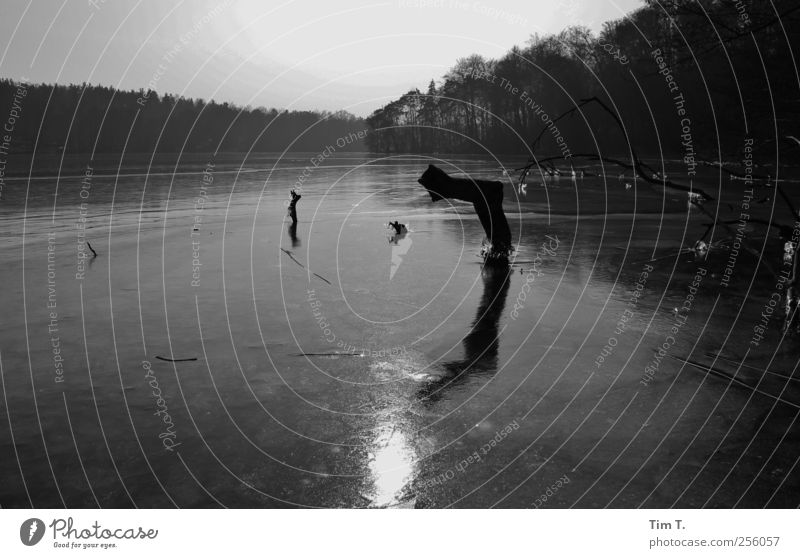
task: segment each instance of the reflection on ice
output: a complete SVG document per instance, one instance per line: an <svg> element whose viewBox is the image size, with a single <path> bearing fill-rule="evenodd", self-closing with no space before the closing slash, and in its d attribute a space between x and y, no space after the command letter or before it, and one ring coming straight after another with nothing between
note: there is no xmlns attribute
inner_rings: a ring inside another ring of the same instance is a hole
<svg viewBox="0 0 800 558"><path fill-rule="evenodd" d="M403 257L407 254L411 247L413 242L411 237L407 232L403 232L395 235L390 239L391 249L391 263L389 279L391 281L399 268L403 261Z"/></svg>
<svg viewBox="0 0 800 558"><path fill-rule="evenodd" d="M432 402L437 401L448 388L452 388L465 380L471 372L484 372L492 374L497 371L499 340L499 323L504 310L510 284L509 276L510 268L485 266L481 273L484 289L477 311L469 332L463 339L464 358L444 363L440 368L441 375L435 380L427 383L420 391L419 398Z"/></svg>
<svg viewBox="0 0 800 558"><path fill-rule="evenodd" d="M369 455L369 467L374 487L372 497L374 506L385 506L394 504L399 501L402 488L411 480L414 468L415 454L413 447L400 429L394 424L388 423L378 427L378 434L373 443L374 448Z"/></svg>
<svg viewBox="0 0 800 558"><path fill-rule="evenodd" d="M410 349L405 349L389 356L383 359L377 360L370 364L370 369L375 379L381 381L394 381L400 379L407 378L416 381L423 381L431 377L429 373L430 364L424 355Z"/></svg>

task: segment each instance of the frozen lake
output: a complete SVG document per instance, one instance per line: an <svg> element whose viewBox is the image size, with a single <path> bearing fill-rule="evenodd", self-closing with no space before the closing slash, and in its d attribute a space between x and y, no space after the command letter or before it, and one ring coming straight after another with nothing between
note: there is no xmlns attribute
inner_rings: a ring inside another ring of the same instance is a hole
<svg viewBox="0 0 800 558"><path fill-rule="evenodd" d="M304 172L314 154L191 156L179 162L119 159L69 160L58 176L58 159L38 163L34 179L8 180L0 207L3 313L0 335L3 399L0 504L4 507L207 507L672 507L795 507L800 504L798 335L784 331L780 304L753 341L776 286L767 272L754 276L755 256L741 249L730 273L728 232L719 227L705 240L713 245L707 259L688 250L711 222L681 198L607 171L608 177L530 179L523 193L506 177L505 207L518 249L510 273L483 270L478 255L483 232L469 204L434 203L416 180L429 163L482 178L502 179L502 165L519 166L520 161L342 154ZM721 201L705 206L725 219L738 219L743 185L710 173L701 186ZM779 272L782 243L750 226L746 241ZM760 215L793 224L777 196L758 190ZM291 230L284 202L302 177L297 229ZM393 239L385 224L398 219L409 233ZM85 258L84 235L99 256Z"/></svg>

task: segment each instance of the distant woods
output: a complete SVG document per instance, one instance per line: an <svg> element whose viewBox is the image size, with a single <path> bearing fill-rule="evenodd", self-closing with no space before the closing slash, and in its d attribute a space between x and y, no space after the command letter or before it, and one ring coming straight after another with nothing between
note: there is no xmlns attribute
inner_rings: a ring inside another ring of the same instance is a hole
<svg viewBox="0 0 800 558"><path fill-rule="evenodd" d="M598 38L583 26L570 27L555 36L533 36L523 48L515 47L496 61L473 55L459 60L438 84L432 80L425 91L414 89L376 111L366 120L372 130L366 140L375 152L509 153L528 154L527 146L544 130L536 147L536 156L565 156L582 152L627 156L627 141L610 115L586 106L568 118L552 122L587 98L596 97L617 112L639 155L716 160L741 154L749 136L758 161L775 161L780 152L800 153L784 136L800 136L800 80L797 69L800 4L795 0L758 1L682 0L647 0L644 6L620 20L606 23Z"/></svg>
<svg viewBox="0 0 800 558"><path fill-rule="evenodd" d="M281 111L263 108L243 108L227 103L207 102L148 91L124 91L102 86L28 84L21 99L19 84L4 78L0 83L0 115L5 116L17 99L19 108L11 136L10 151L18 153L43 152L96 153L154 153L229 151L301 151L316 152L340 138L363 131L366 127L362 120L347 112ZM343 146L339 151L365 149L360 141Z"/></svg>

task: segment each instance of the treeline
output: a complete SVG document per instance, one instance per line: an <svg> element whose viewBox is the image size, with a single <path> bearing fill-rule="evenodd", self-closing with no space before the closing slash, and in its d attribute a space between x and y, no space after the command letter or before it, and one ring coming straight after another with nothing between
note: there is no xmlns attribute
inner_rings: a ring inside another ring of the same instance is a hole
<svg viewBox="0 0 800 558"><path fill-rule="evenodd" d="M415 89L376 111L366 121L372 129L368 137L369 148L377 152L482 152L527 154L530 143L544 130L536 151L536 157L601 151L605 156L627 155L626 139L613 118L594 103L557 122L558 116L578 105L581 99L597 97L617 113L639 155L716 159L741 153L748 136L762 160L790 147L786 135L800 136L800 82L797 69L800 4L797 0L646 0L645 5L622 19L606 23L598 38L584 27L571 27L554 36L533 36L524 48L515 47L497 61L476 55L460 59L438 84L432 80L425 91Z"/></svg>
<svg viewBox="0 0 800 558"><path fill-rule="evenodd" d="M0 119L12 129L3 132L11 137L10 150L17 153L36 152L105 153L127 152L154 153L225 151L281 151L285 150L317 152L338 139L366 129L363 119L346 112L284 111L262 108L243 108L227 103L210 102L151 91L124 91L105 86L27 84L4 79L0 83ZM363 145L354 142L345 144L341 150L364 149ZM4 122L7 113L12 122Z"/></svg>

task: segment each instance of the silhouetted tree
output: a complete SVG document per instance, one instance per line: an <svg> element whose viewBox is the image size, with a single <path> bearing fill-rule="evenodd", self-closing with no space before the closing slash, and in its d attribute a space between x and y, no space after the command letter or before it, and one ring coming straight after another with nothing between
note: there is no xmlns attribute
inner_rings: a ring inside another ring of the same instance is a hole
<svg viewBox="0 0 800 558"><path fill-rule="evenodd" d="M27 84L21 104L21 116L15 121L11 150L17 152L42 152L95 153L136 152L144 153L205 152L214 150L272 152L285 150L317 152L341 138L366 129L365 121L346 112L280 111L263 108L242 108L229 104L159 94L153 91L124 91L84 84L80 85L61 85ZM8 79L0 79L0 106L4 114L10 110L20 84ZM359 141L336 146L337 151L351 151L365 148Z"/></svg>
<svg viewBox="0 0 800 558"><path fill-rule="evenodd" d="M555 35L533 36L523 47L515 47L495 61L474 55L459 59L438 84L432 80L423 97L408 93L374 112L366 121L376 132L368 137L369 148L384 152L491 152L527 154L526 142L540 133L550 117L555 118L580 104L581 99L596 97L615 109L641 156L683 157L683 115L690 120L692 149L697 157L713 161L742 152L745 137L753 138L758 161L766 164L779 150L794 158L794 149L784 137L797 134L800 120L800 76L794 65L800 37L800 4L793 0L727 2L719 0L646 0L645 5L619 20L607 22L598 37L583 27L570 27ZM603 120L579 113L557 123L558 131L573 152L596 150L595 139L605 155L625 155L626 143L617 126L605 126ZM536 156L558 155L559 149L556 132L542 135ZM414 126L435 126L437 130L414 132ZM668 72L679 89L671 89L663 72ZM658 68L656 53L668 69ZM679 108L676 95L683 95Z"/></svg>

